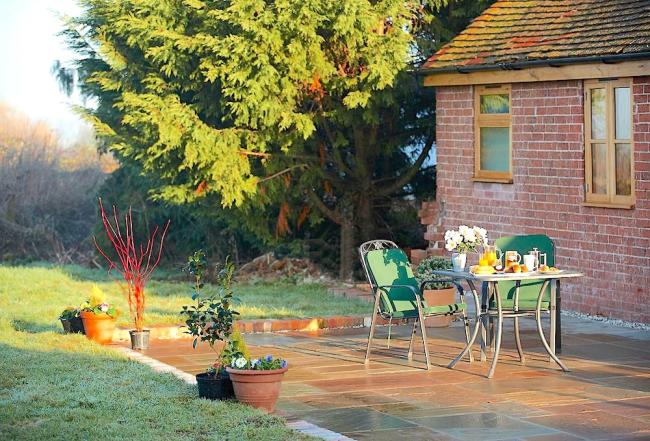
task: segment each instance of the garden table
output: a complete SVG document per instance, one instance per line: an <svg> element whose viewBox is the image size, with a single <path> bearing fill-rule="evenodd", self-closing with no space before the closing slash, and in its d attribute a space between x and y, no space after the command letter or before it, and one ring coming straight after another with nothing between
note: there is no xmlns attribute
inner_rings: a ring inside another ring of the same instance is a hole
<svg viewBox="0 0 650 441"><path fill-rule="evenodd" d="M463 350L447 367L452 368L470 350L476 339L480 328L482 332L481 349L481 361L486 360L486 332L488 320L492 317L497 318L494 353L487 377L492 378L497 364L500 350L504 318L516 318L534 313L536 321L538 333L545 349L549 355L551 361L556 362L564 372L569 372L568 368L561 362L556 353L556 337L558 316L556 307L559 300L559 280L564 279L581 277L582 273L571 271L563 271L545 274L537 272L482 275L474 274L468 271L461 272L444 270L439 270L432 273L443 277L466 281L473 293L477 296L476 282L480 282L485 287L481 291L481 310L477 312L476 318L479 322L474 328L473 334ZM543 280L537 300L535 311L528 310L524 311L518 309L518 287L521 281ZM500 281L515 281L517 285L514 296L512 309L503 309L498 285ZM549 304L550 320L550 345L546 338L542 329L541 316L541 308L544 295L550 283L550 300ZM515 320L515 333L517 349L523 362L523 354L518 329L518 322ZM492 296L494 300L496 310L489 307Z"/></svg>

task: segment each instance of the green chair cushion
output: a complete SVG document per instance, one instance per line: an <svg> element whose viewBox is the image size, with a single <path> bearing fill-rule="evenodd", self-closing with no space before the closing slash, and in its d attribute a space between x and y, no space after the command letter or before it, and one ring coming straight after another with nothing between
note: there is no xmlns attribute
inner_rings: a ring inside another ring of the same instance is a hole
<svg viewBox="0 0 650 441"><path fill-rule="evenodd" d="M405 285L414 289L416 294L421 298L421 293L407 256L400 248L390 248L392 249L370 250L364 257L373 286ZM392 287L380 291L380 309L382 313L398 318L418 317L416 300L412 289L403 287ZM464 304L445 305L428 307L425 301L421 299L425 315L440 314L464 309Z"/></svg>

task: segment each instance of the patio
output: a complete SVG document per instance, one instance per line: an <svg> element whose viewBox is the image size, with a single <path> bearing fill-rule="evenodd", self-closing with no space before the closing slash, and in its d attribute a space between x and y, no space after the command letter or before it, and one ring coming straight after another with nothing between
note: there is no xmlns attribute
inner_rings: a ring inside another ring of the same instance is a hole
<svg viewBox="0 0 650 441"><path fill-rule="evenodd" d="M289 360L290 368L284 381L278 413L290 420L304 420L354 439L379 441L400 439L419 440L650 440L650 332L617 327L610 324L563 316L563 350L561 357L572 371L564 374L555 365L548 362L534 329L534 320L524 320L522 338L527 357L526 366L519 364L510 322L506 323L501 359L493 379L485 379L488 363L462 361L452 371L444 367L462 349L463 333L459 323L445 329L428 329L432 368L428 373L424 368L421 344L416 345L413 363L406 361L409 326L395 327L390 351L385 348L386 327L379 328L369 367L363 364L368 328L363 328L311 333L300 332L253 334L246 336L253 355L278 354ZM193 350L188 340L157 340L145 354L190 373L202 372L215 356L206 345Z"/></svg>

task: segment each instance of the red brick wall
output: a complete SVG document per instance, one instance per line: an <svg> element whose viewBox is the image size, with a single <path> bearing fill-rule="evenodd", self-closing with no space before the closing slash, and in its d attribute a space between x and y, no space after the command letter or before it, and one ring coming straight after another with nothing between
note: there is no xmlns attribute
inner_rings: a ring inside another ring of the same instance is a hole
<svg viewBox="0 0 650 441"><path fill-rule="evenodd" d="M437 201L422 204L421 219L427 226L426 238L430 243L429 254L445 254L442 236L447 228L456 228L459 224L478 225L487 229L492 239L504 235L545 233L556 243L556 264L562 268L582 271L586 276L578 281L562 283L563 308L650 324L650 76L633 80L636 206L633 210L584 207L583 81L565 81L512 84L513 184L473 183L473 90L471 86L437 88Z"/></svg>

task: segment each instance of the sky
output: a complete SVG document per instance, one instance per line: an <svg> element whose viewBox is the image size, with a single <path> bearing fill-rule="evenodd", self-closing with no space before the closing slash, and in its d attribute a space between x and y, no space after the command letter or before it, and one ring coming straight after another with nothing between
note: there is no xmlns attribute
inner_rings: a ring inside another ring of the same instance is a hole
<svg viewBox="0 0 650 441"><path fill-rule="evenodd" d="M0 101L4 102L28 115L32 119L45 121L60 134L64 143L72 142L83 128L84 124L70 109L72 103L80 104L79 96L69 98L59 90L58 85L50 71L55 59L64 62L73 58L74 54L67 50L62 39L55 34L63 27L57 14L74 15L80 11L75 0L0 0Z"/></svg>

